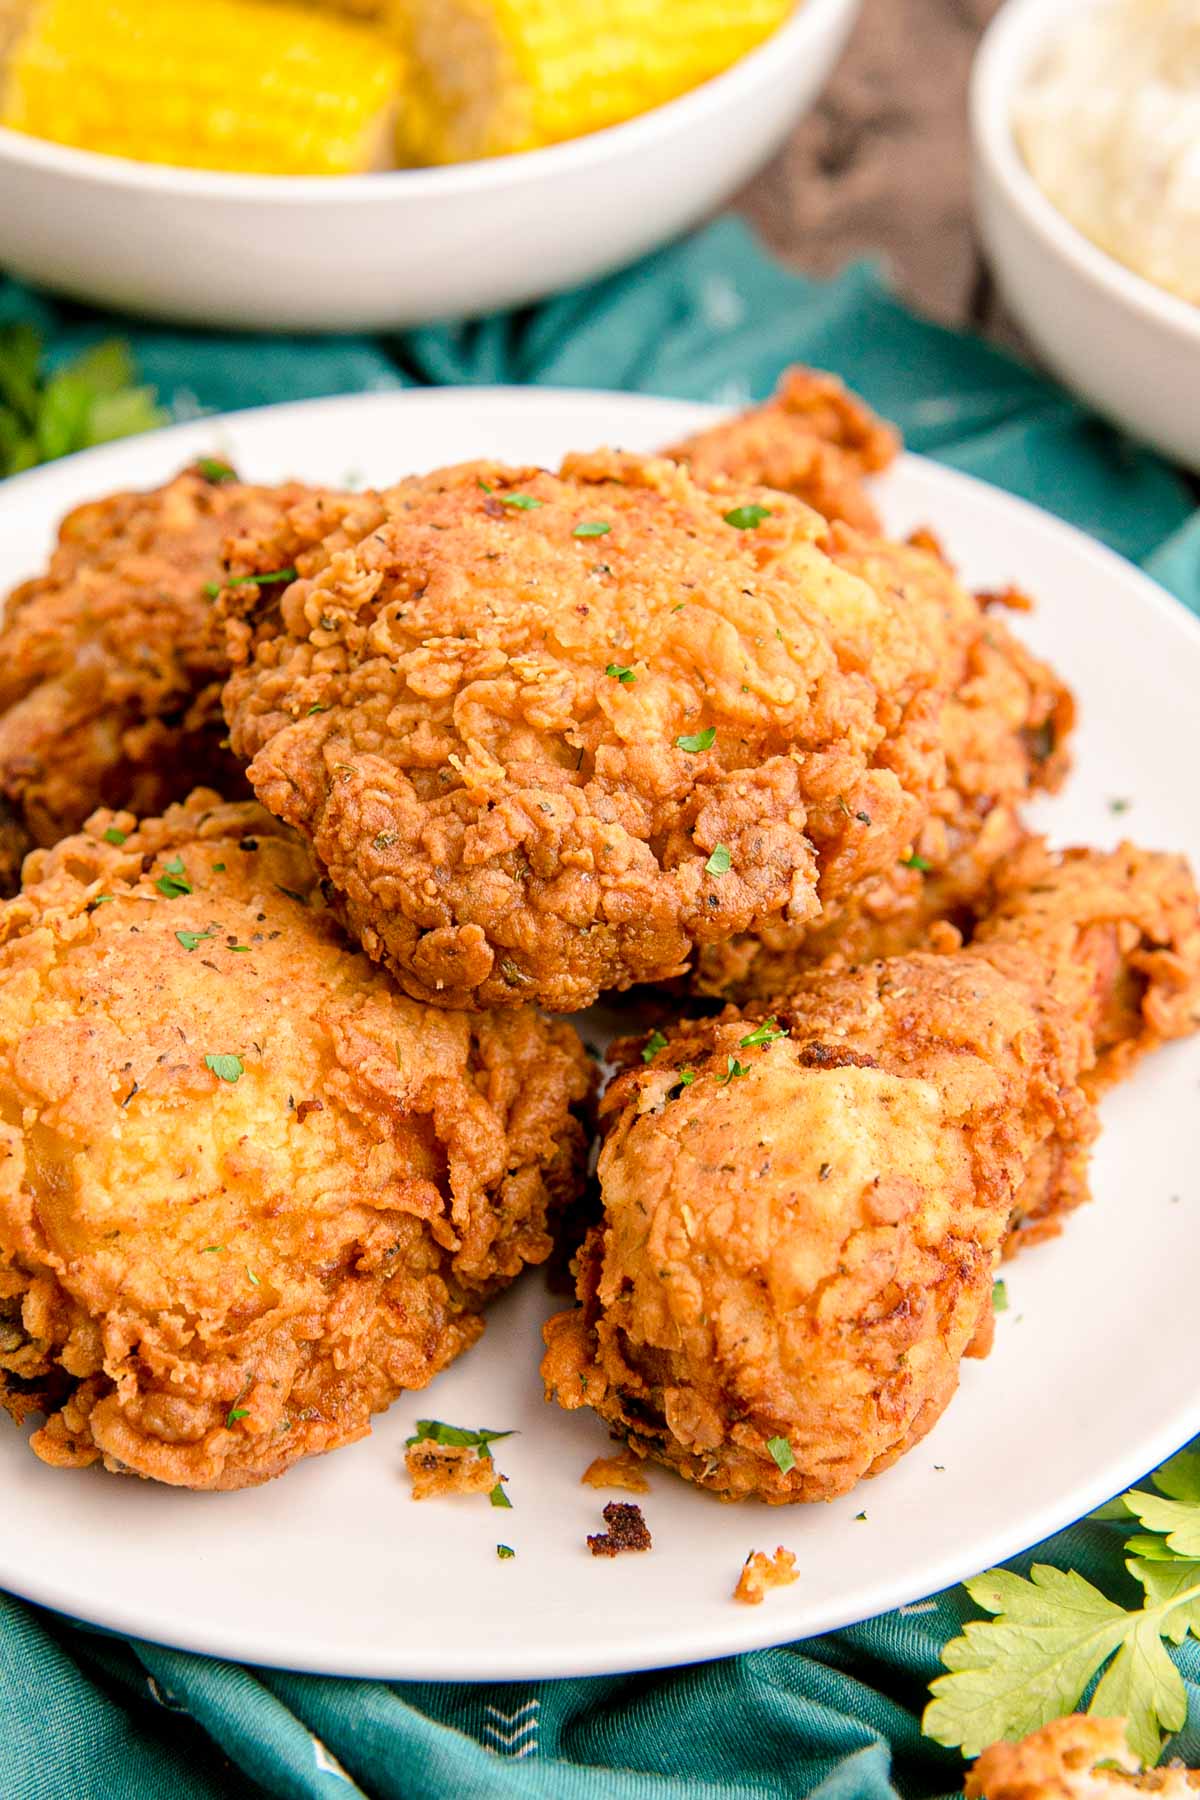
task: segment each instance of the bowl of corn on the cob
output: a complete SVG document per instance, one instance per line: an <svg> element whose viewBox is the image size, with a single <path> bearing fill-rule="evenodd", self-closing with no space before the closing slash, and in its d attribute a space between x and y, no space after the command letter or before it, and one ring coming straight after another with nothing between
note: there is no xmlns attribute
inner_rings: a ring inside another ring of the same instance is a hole
<svg viewBox="0 0 1200 1800"><path fill-rule="evenodd" d="M853 0L360 0L55 0L0 0L0 264L59 291L152 316L234 327L332 330L385 328L520 304L619 266L696 221L718 204L768 156L822 87L860 3Z"/></svg>

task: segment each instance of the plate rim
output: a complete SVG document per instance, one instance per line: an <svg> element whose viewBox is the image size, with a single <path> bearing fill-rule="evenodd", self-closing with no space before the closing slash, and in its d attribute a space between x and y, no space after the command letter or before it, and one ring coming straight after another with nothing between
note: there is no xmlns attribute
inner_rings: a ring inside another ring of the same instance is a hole
<svg viewBox="0 0 1200 1800"><path fill-rule="evenodd" d="M20 1545L0 1540L0 1589L101 1632L242 1663L337 1677L405 1681L531 1681L673 1668L807 1639L860 1622L955 1585L976 1568L965 1569L953 1548L923 1561L919 1594L902 1570L877 1585L869 1611L830 1599L810 1614L801 1640L771 1608L734 1613L721 1631L685 1624L658 1630L648 1651L633 1645L618 1663L589 1657L583 1637L574 1656L527 1649L511 1643L502 1664L473 1660L472 1648L362 1645L357 1654L299 1654L253 1616L229 1627L172 1630L168 1637L147 1629L137 1601L114 1600L82 1620L63 1576L25 1577L11 1566ZM324 397L211 415L86 451L9 479L0 489L0 530L8 501L19 505L35 495L40 503L63 483L63 476L121 461L133 447L161 449L164 478L176 465L173 446L190 446L208 435L331 410L519 409L559 420L581 404L624 403L660 410L666 421L717 419L732 409L627 390L506 386L421 388ZM986 1567L1006 1560L1078 1519L1146 1473L1200 1431L1200 1391L1194 1400L1091 1476L987 1539ZM1027 523L1118 578L1191 644L1191 655L1200 649L1200 621L1136 565L1036 504L935 460L906 453L901 461L976 507L1017 509ZM755 1523L768 1515L754 1508Z"/></svg>

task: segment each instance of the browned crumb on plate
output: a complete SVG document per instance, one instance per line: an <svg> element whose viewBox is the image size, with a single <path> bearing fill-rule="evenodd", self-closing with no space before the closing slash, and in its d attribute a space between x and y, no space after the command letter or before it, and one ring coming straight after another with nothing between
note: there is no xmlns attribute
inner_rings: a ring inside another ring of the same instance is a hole
<svg viewBox="0 0 1200 1800"><path fill-rule="evenodd" d="M616 1456L595 1458L588 1467L581 1478L582 1484L597 1488L616 1488L639 1493L650 1492L650 1486L640 1461L627 1447Z"/></svg>
<svg viewBox="0 0 1200 1800"><path fill-rule="evenodd" d="M465 1446L444 1445L430 1440L424 1440L407 1448L405 1462L412 1481L412 1499L419 1500L457 1495L490 1493L500 1479L490 1458L480 1457L476 1449Z"/></svg>
<svg viewBox="0 0 1200 1800"><path fill-rule="evenodd" d="M751 1552L742 1568L733 1596L737 1600L754 1605L761 1603L768 1589L792 1584L799 1578L795 1566L795 1555L781 1546L776 1549L773 1559L762 1552Z"/></svg>
<svg viewBox="0 0 1200 1800"><path fill-rule="evenodd" d="M608 1529L605 1534L588 1535L587 1542L593 1555L613 1557L625 1551L643 1551L651 1548L652 1539L639 1507L634 1503L610 1502L603 1508L603 1518Z"/></svg>

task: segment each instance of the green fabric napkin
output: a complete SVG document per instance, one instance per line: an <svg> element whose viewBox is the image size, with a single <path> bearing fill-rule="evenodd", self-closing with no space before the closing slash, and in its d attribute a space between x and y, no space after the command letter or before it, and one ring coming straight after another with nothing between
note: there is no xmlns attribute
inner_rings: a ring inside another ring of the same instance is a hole
<svg viewBox="0 0 1200 1800"><path fill-rule="evenodd" d="M485 1686L354 1682L245 1668L105 1635L0 1594L0 1795L5 1800L234 1800L264 1794L288 1800L475 1800L762 1800L897 1800L961 1792L962 1760L920 1737L919 1719L942 1646L977 1609L959 1589L819 1640L656 1675ZM1200 515L1186 485L1162 463L1101 423L1047 381L991 347L917 320L889 296L875 267L856 265L830 284L805 281L767 259L742 225L729 219L605 281L521 313L378 340L229 337L148 327L46 299L10 282L0 288L0 322L23 318L41 326L57 361L114 332L131 340L142 372L177 416L331 393L434 383L526 382L631 389L737 404L766 394L785 364L798 359L836 370L902 429L909 446L1038 502L1138 561L1200 612ZM1116 1598L1134 1599L1114 1527L1085 1521L1037 1548L1036 1559L1080 1569ZM1188 1684L1192 1725L1176 1740L1175 1753L1200 1763L1200 1644L1190 1641L1175 1654Z"/></svg>

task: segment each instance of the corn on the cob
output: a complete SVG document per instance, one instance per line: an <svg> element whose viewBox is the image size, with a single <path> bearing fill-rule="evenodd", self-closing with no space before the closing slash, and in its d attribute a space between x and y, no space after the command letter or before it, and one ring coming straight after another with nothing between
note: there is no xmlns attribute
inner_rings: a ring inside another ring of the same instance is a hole
<svg viewBox="0 0 1200 1800"><path fill-rule="evenodd" d="M389 165L403 58L392 40L371 26L262 0L34 0L10 54L0 98L0 122L23 132L78 147L148 162L265 173L333 175Z"/></svg>
<svg viewBox="0 0 1200 1800"><path fill-rule="evenodd" d="M627 119L679 95L723 70L766 38L794 8L795 0L690 0L686 5L674 0L389 0L388 13L414 64L413 88L401 120L401 161L443 163L504 154L579 136Z"/></svg>

